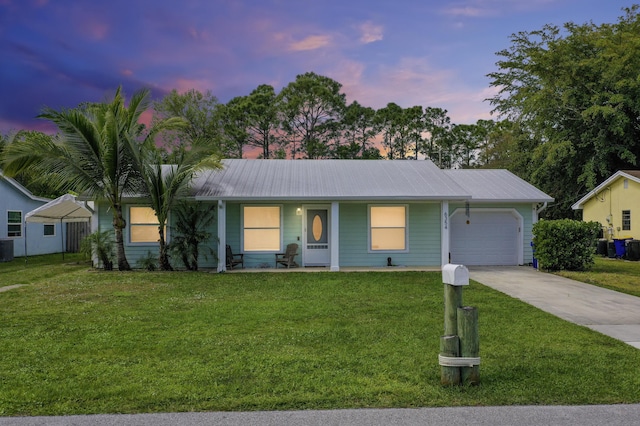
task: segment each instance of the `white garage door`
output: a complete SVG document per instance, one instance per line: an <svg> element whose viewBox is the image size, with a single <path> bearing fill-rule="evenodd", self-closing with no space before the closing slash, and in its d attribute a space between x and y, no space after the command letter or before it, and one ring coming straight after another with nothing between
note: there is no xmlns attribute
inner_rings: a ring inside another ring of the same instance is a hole
<svg viewBox="0 0 640 426"><path fill-rule="evenodd" d="M498 212L494 211L486 212L471 210L469 217L463 212L458 212L451 217L450 249L451 255L451 262L455 264L472 265L518 265L519 255L519 236L520 220L509 212Z"/></svg>

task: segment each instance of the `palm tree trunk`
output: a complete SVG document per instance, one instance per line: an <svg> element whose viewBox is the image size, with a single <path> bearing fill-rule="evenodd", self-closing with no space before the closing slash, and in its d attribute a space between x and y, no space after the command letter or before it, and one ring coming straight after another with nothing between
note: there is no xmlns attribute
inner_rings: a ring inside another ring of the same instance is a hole
<svg viewBox="0 0 640 426"><path fill-rule="evenodd" d="M124 250L123 230L126 225L122 212L122 208L120 205L116 205L114 209L114 219L113 224L115 233L116 243L116 251L118 266L119 271L127 271L132 270L126 258L125 249Z"/></svg>
<svg viewBox="0 0 640 426"><path fill-rule="evenodd" d="M165 271L169 271L173 270L169 261L167 245L165 240L164 231L164 223L159 228L159 266L161 270Z"/></svg>
<svg viewBox="0 0 640 426"><path fill-rule="evenodd" d="M196 240L193 244L193 252L192 269L193 271L197 271L198 269L198 259L199 253L198 244L199 244Z"/></svg>

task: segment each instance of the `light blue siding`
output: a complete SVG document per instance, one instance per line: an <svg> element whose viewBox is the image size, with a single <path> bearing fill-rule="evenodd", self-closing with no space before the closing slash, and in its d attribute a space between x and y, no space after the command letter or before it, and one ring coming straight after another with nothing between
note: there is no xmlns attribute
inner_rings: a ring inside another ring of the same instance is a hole
<svg viewBox="0 0 640 426"><path fill-rule="evenodd" d="M0 239L12 241L13 245L13 253L14 257L21 257L27 255L37 255L62 252L66 238L66 226L61 226L59 222L55 223L55 236L44 236L44 224L32 222L25 224L25 218L27 213L47 203L38 199L33 199L23 192L14 187L12 183L4 179L0 178ZM8 237L8 211L17 211L21 212L22 224L20 237Z"/></svg>
<svg viewBox="0 0 640 426"><path fill-rule="evenodd" d="M129 227L127 226L123 231L123 236L125 248L125 253L128 261L132 268L136 268L140 267L138 263L140 259L145 258L151 253L152 256L157 257L159 253L159 243L131 243L130 238ZM198 262L199 268L215 268L217 265L217 223L214 221L206 230L211 234L210 239L199 246L199 258ZM113 217L112 210L105 204L96 205L98 213L98 231L103 231L108 230L113 232ZM174 232L175 216L170 213L166 237L168 244L171 240L172 234ZM144 204L126 204L123 213L128 225L130 223L129 218L129 207L134 206L149 206ZM172 266L178 269L184 269L181 259L170 257ZM217 208L217 204L213 204L205 203L202 208Z"/></svg>
<svg viewBox="0 0 640 426"><path fill-rule="evenodd" d="M387 258L391 256L393 265L404 266L439 266L441 261L441 240L440 203L430 202L388 203L392 205L406 205L408 209L407 237L408 241L408 250L400 252L369 252L368 208L371 204L384 205L384 203L344 202L339 204L339 267L383 267L387 265ZM282 252L288 243L299 243L298 255L298 263L302 263L302 225L303 215L296 215L296 209L314 205L302 202L271 202L264 205L281 205L282 223ZM226 243L230 245L235 253L242 253L242 207L245 203L227 202L225 206L226 212ZM485 203L472 205L473 208L515 208L523 218L523 243L524 263L532 262L532 252L530 244L532 237L531 230L533 217L531 204L502 204ZM146 257L148 252L157 257L158 244L133 244L129 242L129 231L125 228L124 233L126 255L132 267L136 267L138 259ZM210 240L202 245L199 266L203 268L216 268L215 256L210 254L210 250L217 251L217 223L213 223L208 230L211 234ZM245 268L274 267L274 253L244 252ZM98 205L100 230L112 229L112 213L103 205ZM464 203L449 203L450 214L459 208L464 209ZM172 224L173 216L170 216L168 238L170 242ZM178 269L183 267L177 259L172 262ZM217 204L213 203L204 208L217 208ZM128 207L125 207L125 217L128 221ZM246 203L254 206L258 203Z"/></svg>
<svg viewBox="0 0 640 426"><path fill-rule="evenodd" d="M264 203L264 205L276 205L281 207L282 225L282 244L281 251L284 251L287 245L291 243L296 243L300 246L297 253L301 256L301 242L302 216L296 214L296 210L301 207L301 203L281 202L274 202L272 203ZM244 203L226 203L226 242L231 246L234 253L241 253L242 241L242 206L246 204ZM245 268L273 268L275 265L275 255L272 251L268 253L244 252L244 264ZM246 203L248 205L260 205L257 203Z"/></svg>
<svg viewBox="0 0 640 426"><path fill-rule="evenodd" d="M346 267L354 266L382 267L387 265L387 258L391 256L393 265L416 266L440 266L441 237L440 224L440 203L399 203L408 206L408 250L404 252L383 252L375 253L369 251L368 203L342 203L340 207L340 266Z"/></svg>

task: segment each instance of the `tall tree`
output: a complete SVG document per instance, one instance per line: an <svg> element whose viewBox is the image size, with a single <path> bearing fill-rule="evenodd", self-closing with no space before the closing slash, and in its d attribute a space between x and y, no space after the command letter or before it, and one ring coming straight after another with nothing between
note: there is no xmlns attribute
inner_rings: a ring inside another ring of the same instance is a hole
<svg viewBox="0 0 640 426"><path fill-rule="evenodd" d="M220 149L224 158L242 158L245 146L247 145L250 137L248 131L248 105L246 101L246 97L235 97L229 101L226 105L222 105L219 110L219 114L222 131L222 142L220 145Z"/></svg>
<svg viewBox="0 0 640 426"><path fill-rule="evenodd" d="M418 155L423 143L423 134L426 130L422 105L421 107L420 105L405 109L404 114L405 120L407 127L407 142L409 146L410 156L409 158L416 160L418 159Z"/></svg>
<svg viewBox="0 0 640 426"><path fill-rule="evenodd" d="M346 105L345 95L340 93L341 84L327 77L308 72L297 76L295 81L284 87L280 94L282 100L283 122L283 127L288 134L292 143L292 154L294 158L299 154L306 158L314 159L328 157L329 151L328 138L334 128L330 124L340 121Z"/></svg>
<svg viewBox="0 0 640 426"><path fill-rule="evenodd" d="M402 158L397 151L397 146L398 128L402 119L403 109L398 105L392 102L387 104L387 106L376 111L376 123L382 135L382 145L385 150L386 148L386 159L393 159Z"/></svg>
<svg viewBox="0 0 640 426"><path fill-rule="evenodd" d="M148 130L140 122L140 117L150 104L149 91L145 89L138 91L131 97L127 106L122 88L118 87L112 100L104 103L88 104L74 109L57 111L46 107L39 116L56 124L60 132L60 139L26 139L20 143L13 143L4 150L3 169L9 176L26 170L37 171L43 180L47 180L57 188L86 194L108 204L113 214L113 224L115 232L117 261L119 270L129 270L130 266L125 255L123 233L126 224L123 214L123 196L128 193L139 193L144 190L140 167L135 160L141 147L151 143L159 130L180 127L184 120L172 119L161 122Z"/></svg>
<svg viewBox="0 0 640 426"><path fill-rule="evenodd" d="M277 134L279 127L280 98L275 92L274 88L269 85L260 85L255 89L245 98L247 115L246 116L247 128L249 137L248 142L249 145L261 148L262 152L261 157L265 159L272 158L275 154L273 148L279 141Z"/></svg>
<svg viewBox="0 0 640 426"><path fill-rule="evenodd" d="M445 162L443 156L450 159L448 152L447 146L451 129L451 121L448 115L448 111L442 108L426 107L424 113L424 124L427 135L423 140L421 152L430 160L442 167ZM443 154L443 148L445 151Z"/></svg>
<svg viewBox="0 0 640 426"><path fill-rule="evenodd" d="M378 133L377 127L375 121L375 110L369 107L364 107L354 100L346 109L342 122L343 126L344 138L347 146L346 150L351 153L350 158L363 157L371 147L373 140Z"/></svg>
<svg viewBox="0 0 640 426"><path fill-rule="evenodd" d="M538 31L517 33L511 36L511 47L497 53L502 58L497 64L500 70L489 75L492 80L491 85L500 88L499 93L490 100L496 112L516 122L530 141L529 150L520 152L530 163L529 179L558 200L547 213L552 217L572 216L570 205L616 170L636 167L640 151L640 81L637 77L640 66L640 19L637 6L633 6L614 24L565 24L562 32L558 26L548 25Z"/></svg>
<svg viewBox="0 0 640 426"><path fill-rule="evenodd" d="M216 97L209 90L205 93L192 89L184 93L179 93L174 89L160 100L153 103L153 116L152 123L161 122L172 117L181 117L188 124L172 132L167 132L163 135L164 147L167 152L166 156L170 157L172 152L183 151L195 147L210 154L222 151L221 146L222 141L221 137L222 133L219 114L221 105Z"/></svg>

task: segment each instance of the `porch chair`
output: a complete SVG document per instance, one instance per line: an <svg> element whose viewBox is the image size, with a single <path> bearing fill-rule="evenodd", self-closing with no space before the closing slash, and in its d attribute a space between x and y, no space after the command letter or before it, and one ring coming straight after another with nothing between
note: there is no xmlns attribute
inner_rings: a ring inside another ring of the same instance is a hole
<svg viewBox="0 0 640 426"><path fill-rule="evenodd" d="M285 253L280 253L276 254L276 269L279 263L287 268L297 267L299 266L294 259L297 254L298 244L292 243L287 245Z"/></svg>
<svg viewBox="0 0 640 426"><path fill-rule="evenodd" d="M241 265L242 270L244 267L244 263L243 254L235 254L233 253L230 245L226 245L226 265L228 269L234 269L237 265Z"/></svg>

